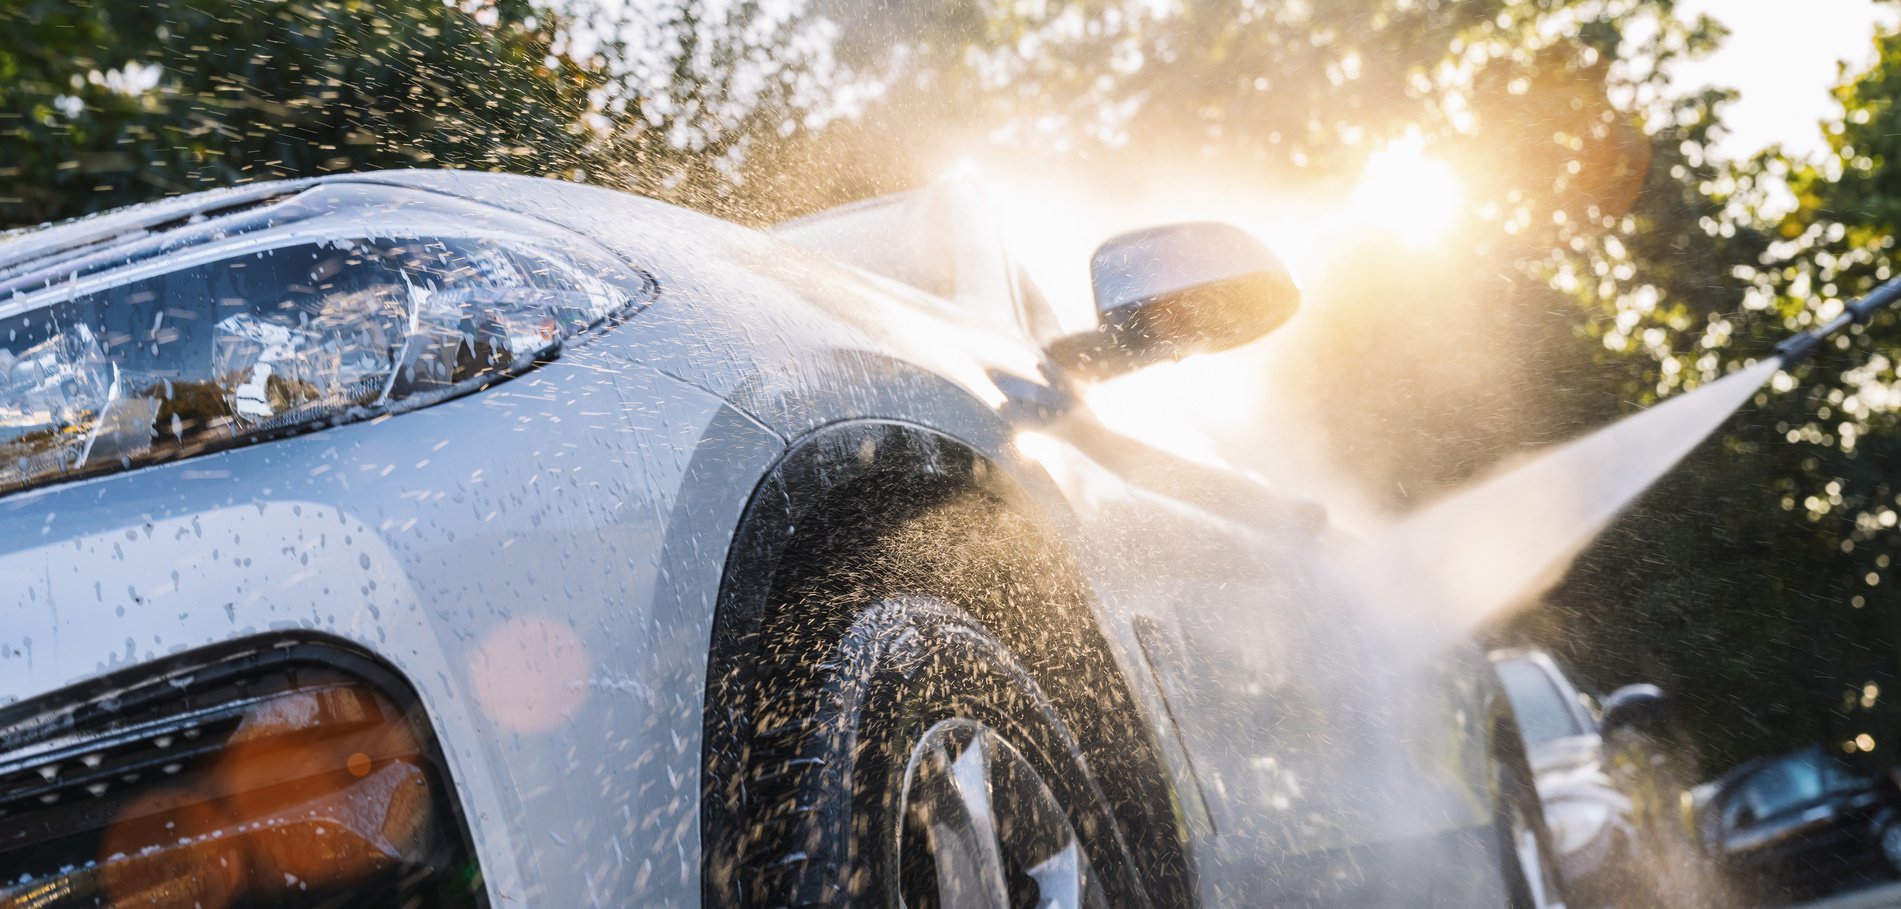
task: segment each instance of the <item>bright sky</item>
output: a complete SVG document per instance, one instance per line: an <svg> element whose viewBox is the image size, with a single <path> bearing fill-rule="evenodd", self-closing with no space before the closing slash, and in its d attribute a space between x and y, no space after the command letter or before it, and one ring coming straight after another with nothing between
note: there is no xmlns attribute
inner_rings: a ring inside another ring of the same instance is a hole
<svg viewBox="0 0 1901 909"><path fill-rule="evenodd" d="M1792 154L1814 154L1826 147L1818 123L1839 111L1828 90L1838 81L1837 61L1847 60L1855 70L1873 63L1872 35L1877 24L1892 24L1901 17L1901 9L1873 0L1679 0L1676 9L1685 19L1704 13L1728 27L1732 34L1718 52L1703 60L1681 65L1674 79L1679 86L1719 85L1739 90L1741 98L1726 109L1724 120L1731 132L1718 146L1729 158L1743 158L1779 141Z"/></svg>

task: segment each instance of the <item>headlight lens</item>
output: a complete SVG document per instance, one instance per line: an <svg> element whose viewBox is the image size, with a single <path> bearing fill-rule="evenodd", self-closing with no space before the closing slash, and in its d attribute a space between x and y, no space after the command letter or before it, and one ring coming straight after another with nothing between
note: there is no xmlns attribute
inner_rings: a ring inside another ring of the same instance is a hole
<svg viewBox="0 0 1901 909"><path fill-rule="evenodd" d="M444 399L524 370L582 333L637 311L651 297L651 280L588 242L542 223L444 197L383 187L342 184L317 187L277 205L150 237L59 264L59 272L6 281L15 296L0 303L0 490L194 453L286 430L322 426Z"/></svg>

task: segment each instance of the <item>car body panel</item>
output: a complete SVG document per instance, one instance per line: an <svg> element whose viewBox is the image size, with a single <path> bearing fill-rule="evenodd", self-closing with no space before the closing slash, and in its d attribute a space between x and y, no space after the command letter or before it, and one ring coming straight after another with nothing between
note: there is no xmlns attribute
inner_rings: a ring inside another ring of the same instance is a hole
<svg viewBox="0 0 1901 909"><path fill-rule="evenodd" d="M1102 428L1023 331L959 305L822 259L768 235L609 190L484 173L404 172L339 177L330 182L402 185L461 197L544 220L595 240L653 276L660 289L654 306L536 370L484 391L410 413L0 498L0 589L19 592L0 663L0 698L19 700L149 657L253 633L303 631L342 636L382 656L413 681L444 741L497 905L693 904L699 900L700 740L707 653L726 550L750 496L790 444L851 421L894 421L959 440L1007 474L1044 513L1087 576L1100 629L1170 770L1209 901L1475 906L1502 901L1492 840L1493 773L1488 724L1498 709L1482 653L1466 645L1422 660L1386 638L1319 555L1334 543L1312 508L1235 473L1182 461Z"/></svg>

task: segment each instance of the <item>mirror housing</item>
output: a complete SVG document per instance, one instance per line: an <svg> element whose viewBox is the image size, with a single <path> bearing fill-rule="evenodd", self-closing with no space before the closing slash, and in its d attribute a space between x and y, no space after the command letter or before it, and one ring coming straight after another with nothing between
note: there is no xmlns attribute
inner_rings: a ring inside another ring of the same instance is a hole
<svg viewBox="0 0 1901 909"><path fill-rule="evenodd" d="M1661 689L1653 684L1633 684L1621 687L1605 698L1602 705L1602 733L1607 736L1626 729L1642 732L1655 732L1661 727L1667 715L1668 701Z"/></svg>
<svg viewBox="0 0 1901 909"><path fill-rule="evenodd" d="M1282 263L1265 245L1237 227L1212 221L1154 227L1120 235L1099 246L1090 263L1099 325L1094 330L1057 339L1049 348L1050 356L1067 371L1086 378L1105 378L1165 359L1177 359L1195 353L1225 350L1256 340L1286 322L1299 308L1299 289Z"/></svg>

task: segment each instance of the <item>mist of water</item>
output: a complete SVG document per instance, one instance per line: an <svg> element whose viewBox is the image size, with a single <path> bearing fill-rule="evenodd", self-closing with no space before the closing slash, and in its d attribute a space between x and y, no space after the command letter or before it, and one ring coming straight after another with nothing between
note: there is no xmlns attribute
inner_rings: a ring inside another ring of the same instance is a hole
<svg viewBox="0 0 1901 909"><path fill-rule="evenodd" d="M1612 520L1743 405L1778 369L1781 361L1771 358L1570 442L1511 465L1373 533L1343 552L1345 574L1363 585L1371 602L1410 606L1395 627L1417 646L1430 639L1449 640L1528 602L1560 580L1573 558Z"/></svg>

